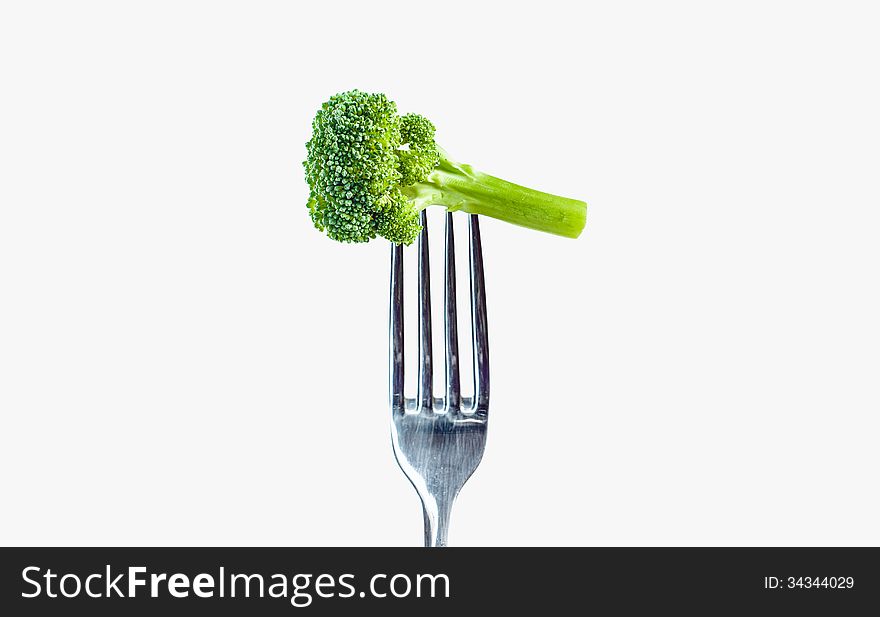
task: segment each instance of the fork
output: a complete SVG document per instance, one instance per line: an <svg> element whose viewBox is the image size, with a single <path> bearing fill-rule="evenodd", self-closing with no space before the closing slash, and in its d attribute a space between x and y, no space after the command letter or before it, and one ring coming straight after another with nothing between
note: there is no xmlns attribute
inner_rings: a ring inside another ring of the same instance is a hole
<svg viewBox="0 0 880 617"><path fill-rule="evenodd" d="M403 246L392 244L390 298L390 393L392 445L397 462L418 493L423 507L425 532L424 542L427 547L446 547L452 506L461 489L480 463L485 447L488 419L489 387L489 359L484 275L478 215L469 215L469 265L474 377L474 397L461 397L457 320L454 232L452 213L446 212L444 316L445 346L445 397L433 397L433 370L429 257L426 213L421 211L422 230L418 242L418 273L419 361L417 399L407 399L404 394L403 295Z"/></svg>

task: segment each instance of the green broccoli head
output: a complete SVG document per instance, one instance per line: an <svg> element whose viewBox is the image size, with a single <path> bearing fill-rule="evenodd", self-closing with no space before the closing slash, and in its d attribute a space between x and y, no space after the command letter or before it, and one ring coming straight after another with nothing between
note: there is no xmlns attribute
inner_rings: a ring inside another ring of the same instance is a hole
<svg viewBox="0 0 880 617"><path fill-rule="evenodd" d="M353 90L333 96L322 106L314 118L312 139L307 143L306 177L310 190L308 205L311 218L317 228L333 239L344 242L366 242L380 235L395 243L409 244L417 237L421 229L418 211L413 202L401 192L401 188L423 181L439 163L439 151L434 141L435 127L429 120L416 114L398 115L396 105L383 94L372 94Z"/></svg>
<svg viewBox="0 0 880 617"><path fill-rule="evenodd" d="M435 143L435 127L428 119L416 114L398 115L396 104L384 95L351 90L331 97L316 114L304 164L310 192L308 207L314 225L333 239L343 242L366 242L380 236L398 244L411 244L421 232L419 211L429 206L445 207L449 211L487 216L525 227L572 238L578 237L585 225L587 206L583 201L554 195L509 182L450 159Z"/></svg>

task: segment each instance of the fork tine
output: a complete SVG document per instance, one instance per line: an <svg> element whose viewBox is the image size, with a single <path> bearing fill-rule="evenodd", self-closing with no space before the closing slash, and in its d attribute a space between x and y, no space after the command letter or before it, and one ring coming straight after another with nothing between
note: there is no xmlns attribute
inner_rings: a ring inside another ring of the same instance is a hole
<svg viewBox="0 0 880 617"><path fill-rule="evenodd" d="M490 390L489 379L489 356L484 274L478 215L469 215L470 240L469 245L471 296L471 301L474 365L474 399L473 410L482 414L488 414L489 394Z"/></svg>
<svg viewBox="0 0 880 617"><path fill-rule="evenodd" d="M457 327L456 276L454 239L453 216L451 212L446 212L445 242L445 293L444 300L445 312L444 316L446 353L446 393L445 404L447 411L456 412L460 410L460 380L458 355L459 351Z"/></svg>
<svg viewBox="0 0 880 617"><path fill-rule="evenodd" d="M401 413L405 410L404 385L404 352L403 329L403 245L391 244L391 262L389 336L390 380L390 400L392 412Z"/></svg>
<svg viewBox="0 0 880 617"><path fill-rule="evenodd" d="M419 255L418 259L419 303L419 349L420 361L419 366L418 399L420 409L432 410L433 406L432 332L431 323L430 275L427 218L425 210L419 215L422 229L418 242Z"/></svg>

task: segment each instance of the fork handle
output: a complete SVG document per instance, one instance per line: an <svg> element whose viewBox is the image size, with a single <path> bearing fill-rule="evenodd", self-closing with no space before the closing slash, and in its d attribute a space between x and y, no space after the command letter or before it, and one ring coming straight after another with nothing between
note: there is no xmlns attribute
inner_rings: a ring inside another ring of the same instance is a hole
<svg viewBox="0 0 880 617"><path fill-rule="evenodd" d="M437 504L423 504L425 547L446 547L448 544L448 536L449 520L451 515L452 503L451 501L447 503Z"/></svg>

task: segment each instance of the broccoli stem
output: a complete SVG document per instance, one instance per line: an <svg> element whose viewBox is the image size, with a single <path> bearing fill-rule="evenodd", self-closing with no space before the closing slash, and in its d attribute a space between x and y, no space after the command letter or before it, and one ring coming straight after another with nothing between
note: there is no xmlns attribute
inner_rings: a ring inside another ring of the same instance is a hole
<svg viewBox="0 0 880 617"><path fill-rule="evenodd" d="M405 195L411 199L419 210L431 205L445 206L449 211L458 211L487 216L525 227L572 238L578 237L585 226L587 207L585 202L554 195L532 189L474 170L470 165L454 162L447 158L444 152L436 169L432 171L424 181L402 188Z"/></svg>

